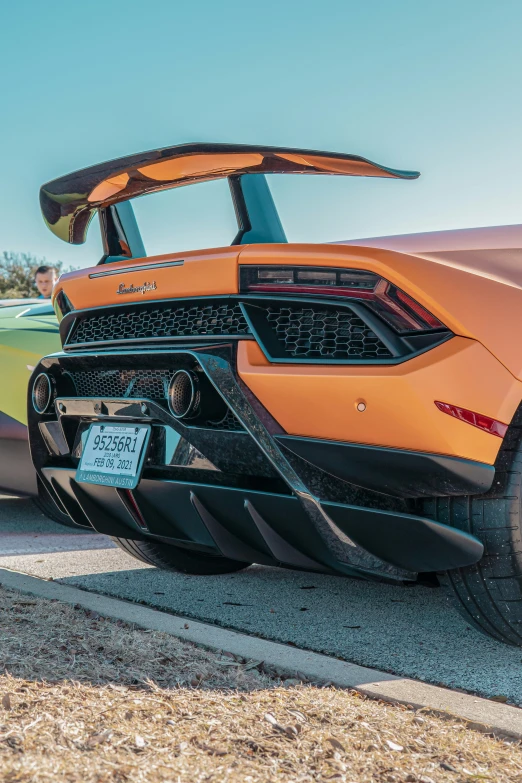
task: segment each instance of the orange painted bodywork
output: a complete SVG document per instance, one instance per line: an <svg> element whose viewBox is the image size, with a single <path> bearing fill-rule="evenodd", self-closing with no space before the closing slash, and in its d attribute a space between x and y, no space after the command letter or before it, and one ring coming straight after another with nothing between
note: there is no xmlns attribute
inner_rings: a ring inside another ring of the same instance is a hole
<svg viewBox="0 0 522 783"><path fill-rule="evenodd" d="M368 246L300 244L276 245L267 244L189 252L115 263L62 275L54 293L64 290L75 309L158 299L238 293L238 264L324 266L369 270L378 273L409 294L457 335L447 342L416 357L396 365L271 365L255 342L241 341L238 350L238 375L289 434L459 456L493 464L502 439L441 413L433 403L436 399L509 423L522 399L522 267L490 263L486 269L473 259L451 258ZM120 284L137 287L155 281L155 290L121 296L116 293ZM92 279L89 274L124 267L130 272ZM147 269L147 265L183 259L184 265ZM361 399L367 403L364 413L357 412L356 405Z"/></svg>
<svg viewBox="0 0 522 783"><path fill-rule="evenodd" d="M139 268L136 272L126 272L120 275L90 278L89 274L100 272L100 267L79 270L62 276L54 289L53 296L64 290L76 310L113 304L123 304L135 301L143 302L148 299L165 299L177 297L201 296L238 293L238 259L240 247L226 248L158 256L126 262L119 262L103 265L104 272L124 266L126 270L134 266ZM116 293L121 282L127 287L137 287L152 281L156 282L157 289L145 293L127 294L123 296ZM181 260L185 262L180 266L165 267L148 271L145 264Z"/></svg>
<svg viewBox="0 0 522 783"><path fill-rule="evenodd" d="M336 266L373 271L381 275L409 294L456 334L478 340L486 347L518 378L522 380L522 348L519 337L522 333L522 264L514 265L508 270L494 263L489 263L487 271L481 266L423 255L403 253L380 248L339 245L304 245L290 244L277 246L261 245L248 247L241 253L240 264L281 264L321 266Z"/></svg>
<svg viewBox="0 0 522 783"><path fill-rule="evenodd" d="M244 341L240 343L238 354L238 370L240 377L288 434L458 456L493 464L502 439L441 413L434 404L434 400L446 401L509 422L522 398L522 385L485 348L475 341L457 337L413 359L394 366L307 366L270 364L256 343ZM359 401L367 404L364 412L357 411Z"/></svg>

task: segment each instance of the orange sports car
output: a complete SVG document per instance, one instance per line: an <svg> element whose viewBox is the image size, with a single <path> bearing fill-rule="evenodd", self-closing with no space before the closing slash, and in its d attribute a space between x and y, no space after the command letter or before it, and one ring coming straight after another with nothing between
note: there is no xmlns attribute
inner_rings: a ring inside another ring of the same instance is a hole
<svg viewBox="0 0 522 783"><path fill-rule="evenodd" d="M187 144L130 156L88 168L47 183L41 189L41 211L50 230L72 245L84 242L92 216L99 214L105 253L97 265L61 276L53 294L64 350L41 360L29 384L29 426L32 455L38 474L57 507L75 523L109 535L127 552L152 565L198 575L237 571L255 563L399 582L445 583L469 622L490 635L513 644L522 644L521 444L522 354L516 335L522 332L522 228L515 226L323 244L288 244L264 174L320 174L416 179L418 173L391 169L354 155L295 149L223 144ZM131 200L160 190L227 177L239 227L231 246L147 257Z"/></svg>

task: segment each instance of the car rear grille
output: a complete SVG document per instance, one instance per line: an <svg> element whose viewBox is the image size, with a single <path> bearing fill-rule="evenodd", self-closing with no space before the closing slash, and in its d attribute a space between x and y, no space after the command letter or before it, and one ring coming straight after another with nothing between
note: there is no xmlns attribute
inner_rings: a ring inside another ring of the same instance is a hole
<svg viewBox="0 0 522 783"><path fill-rule="evenodd" d="M161 402L167 400L169 384L174 372L170 370L129 370L109 369L111 370L72 371L68 373L74 384L78 397L123 398L146 398ZM242 431L243 427L232 411L229 409L221 420L209 420L196 425L212 429L234 431Z"/></svg>
<svg viewBox="0 0 522 783"><path fill-rule="evenodd" d="M362 319L348 308L322 308L318 305L300 306L281 304L266 307L266 319L283 350L284 355L297 359L362 359L389 358L393 355L387 347Z"/></svg>
<svg viewBox="0 0 522 783"><path fill-rule="evenodd" d="M153 339L242 336L250 334L250 330L238 304L233 302L204 302L200 301L150 307L142 306L100 314L94 314L80 318L66 342L66 346L104 342L137 341Z"/></svg>
<svg viewBox="0 0 522 783"><path fill-rule="evenodd" d="M233 412L229 409L223 418L218 421L216 420L209 420L205 423L207 428L219 430L238 431L242 431L244 428Z"/></svg>
<svg viewBox="0 0 522 783"><path fill-rule="evenodd" d="M138 398L145 397L156 400L166 399L170 379L173 373L168 370L112 370L75 371L69 372L79 397L95 397Z"/></svg>
<svg viewBox="0 0 522 783"><path fill-rule="evenodd" d="M340 362L386 360L394 356L386 344L350 306L343 304L300 301L268 301L255 298L241 299L255 330L257 338L269 357L275 361L300 361L305 362L336 361ZM109 308L80 315L65 343L66 348L115 343L137 343L157 339L174 341L180 346L196 339L253 339L252 333L238 301L230 296L222 299L202 299L180 300L164 303L135 304L115 309ZM161 390L162 379L158 376L147 380ZM136 394L146 396L137 386ZM120 388L111 393L121 394Z"/></svg>

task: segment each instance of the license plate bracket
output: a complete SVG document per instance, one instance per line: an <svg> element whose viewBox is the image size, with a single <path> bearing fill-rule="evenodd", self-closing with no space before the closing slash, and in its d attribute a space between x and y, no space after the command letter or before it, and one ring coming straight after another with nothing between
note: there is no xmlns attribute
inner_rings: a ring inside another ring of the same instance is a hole
<svg viewBox="0 0 522 783"><path fill-rule="evenodd" d="M109 424L91 423L85 439L81 458L76 475L76 481L83 483L88 483L127 489L134 489L140 481L151 432L151 424L127 424L113 423Z"/></svg>

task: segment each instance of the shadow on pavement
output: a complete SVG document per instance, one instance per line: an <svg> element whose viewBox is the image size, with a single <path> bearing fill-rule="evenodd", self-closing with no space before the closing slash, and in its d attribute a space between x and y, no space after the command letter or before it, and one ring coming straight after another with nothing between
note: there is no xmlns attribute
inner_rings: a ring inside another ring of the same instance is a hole
<svg viewBox="0 0 522 783"><path fill-rule="evenodd" d="M0 552L21 535L22 554L1 557L2 566L103 594L145 604L162 610L338 657L366 666L488 696L506 696L513 702L522 705L522 650L496 642L471 629L446 600L443 591L419 586L410 588L353 580L341 577L253 566L240 573L218 576L194 576L148 568L116 548L108 538L93 533L86 536L47 520L32 505L30 500L0 497ZM43 551L53 542L52 552Z"/></svg>
<svg viewBox="0 0 522 783"><path fill-rule="evenodd" d="M243 572L221 576L193 576L141 567L136 560L137 568L61 578L62 583L144 604L155 608L303 648L336 656L355 663L449 687L457 688L487 696L507 696L513 703L522 704L522 680L521 651L492 640L470 628L447 602L442 591L423 587L409 588L364 582L337 577L253 566Z"/></svg>
<svg viewBox="0 0 522 783"><path fill-rule="evenodd" d="M21 533L59 533L71 535L92 535L91 531L69 528L58 524L47 517L38 509L31 498L25 498L0 495L0 536L4 533L12 532Z"/></svg>

